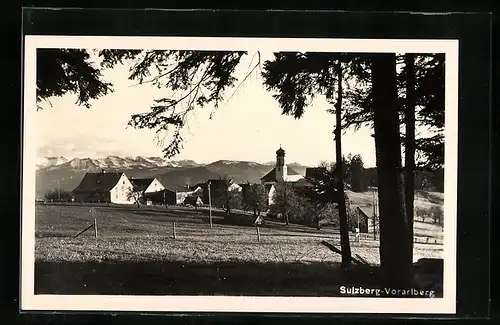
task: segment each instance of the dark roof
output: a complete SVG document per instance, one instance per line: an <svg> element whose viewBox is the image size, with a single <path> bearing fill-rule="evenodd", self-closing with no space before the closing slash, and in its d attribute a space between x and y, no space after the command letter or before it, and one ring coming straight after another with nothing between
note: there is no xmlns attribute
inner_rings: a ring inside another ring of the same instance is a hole
<svg viewBox="0 0 500 325"><path fill-rule="evenodd" d="M310 167L306 168L305 178L311 179L312 178L318 178L325 174L327 170L325 167L319 167L309 168Z"/></svg>
<svg viewBox="0 0 500 325"><path fill-rule="evenodd" d="M261 178L261 181L276 181L276 168L273 168L273 169ZM287 169L287 175L299 175L296 171L289 167Z"/></svg>
<svg viewBox="0 0 500 325"><path fill-rule="evenodd" d="M165 189L158 191L154 192L144 193L144 197L149 198L154 198L163 197L165 192L169 191L169 189Z"/></svg>
<svg viewBox="0 0 500 325"><path fill-rule="evenodd" d="M178 185L180 186L172 186L165 188L168 190L172 192L178 192L176 193L187 192L191 192L195 190L196 188L184 186Z"/></svg>
<svg viewBox="0 0 500 325"><path fill-rule="evenodd" d="M281 147L280 145L280 147L276 152L277 155L280 156L284 156L285 152Z"/></svg>
<svg viewBox="0 0 500 325"><path fill-rule="evenodd" d="M104 173L86 173L79 185L72 192L108 192L116 185L123 173L107 172Z"/></svg>
<svg viewBox="0 0 500 325"><path fill-rule="evenodd" d="M142 191L146 190L149 186L154 180L154 178L131 178L130 180L131 182L134 187L134 191Z"/></svg>
<svg viewBox="0 0 500 325"><path fill-rule="evenodd" d="M307 179L303 178L297 181L292 184L294 188L308 188L312 186L312 183Z"/></svg>
<svg viewBox="0 0 500 325"><path fill-rule="evenodd" d="M203 183L198 183L194 185L190 186L189 185L189 189L194 191L195 190L200 187L200 188L204 188L204 187L206 183L202 182Z"/></svg>
<svg viewBox="0 0 500 325"><path fill-rule="evenodd" d="M226 179L210 179L206 182L210 182L211 184L215 184L219 183L222 184L227 181L229 181L230 185L234 184L233 183L233 180L230 178Z"/></svg>
<svg viewBox="0 0 500 325"><path fill-rule="evenodd" d="M200 197L193 196L189 196L185 198L183 203L186 204L196 205L196 204L200 203L202 204L203 202Z"/></svg>

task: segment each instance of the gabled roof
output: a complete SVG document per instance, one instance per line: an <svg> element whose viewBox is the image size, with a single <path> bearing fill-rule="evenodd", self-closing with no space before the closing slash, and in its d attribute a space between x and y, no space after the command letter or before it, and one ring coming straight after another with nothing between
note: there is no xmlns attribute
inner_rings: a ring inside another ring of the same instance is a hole
<svg viewBox="0 0 500 325"><path fill-rule="evenodd" d="M146 190L155 179L156 178L131 178L130 180L132 184L134 187L134 191L142 191Z"/></svg>
<svg viewBox="0 0 500 325"><path fill-rule="evenodd" d="M106 192L110 191L115 187L123 173L108 172L102 173L86 173L79 185L72 192Z"/></svg>
<svg viewBox="0 0 500 325"><path fill-rule="evenodd" d="M306 168L305 178L310 179L319 178L327 172L327 169L324 167L315 167L311 168L310 167Z"/></svg>
<svg viewBox="0 0 500 325"><path fill-rule="evenodd" d="M147 198L160 198L164 197L165 194L164 193L170 190L166 189L162 189L162 190L154 192L144 193L144 197Z"/></svg>
<svg viewBox="0 0 500 325"><path fill-rule="evenodd" d="M276 167L269 172L261 178L261 181L267 182L271 182L276 181ZM287 169L287 175L299 175L296 171L289 167Z"/></svg>
<svg viewBox="0 0 500 325"><path fill-rule="evenodd" d="M312 187L312 183L307 179L305 178L303 178L297 181L292 183L292 186L295 188L308 188Z"/></svg>
<svg viewBox="0 0 500 325"><path fill-rule="evenodd" d="M374 213L374 207L372 206L358 206L357 208L361 211L365 218L372 218Z"/></svg>

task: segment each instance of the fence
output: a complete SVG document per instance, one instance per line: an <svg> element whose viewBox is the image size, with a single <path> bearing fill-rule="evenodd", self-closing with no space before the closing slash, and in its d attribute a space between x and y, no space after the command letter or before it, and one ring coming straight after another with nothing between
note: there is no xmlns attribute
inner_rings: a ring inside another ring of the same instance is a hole
<svg viewBox="0 0 500 325"><path fill-rule="evenodd" d="M94 228L94 235L96 239L97 237L97 219L94 219L94 223L90 225L75 235L74 238L76 238L85 232L91 229L92 228Z"/></svg>
<svg viewBox="0 0 500 325"><path fill-rule="evenodd" d="M240 210L233 210L229 219L222 221L219 219L218 223L228 224L236 226L246 226L250 227L255 226L254 223L253 213ZM205 206L195 208L181 205L158 206L154 205L144 205L137 209L145 212L150 211L166 211L170 208L202 212L200 213L208 215L209 207ZM351 243L355 243L361 241L379 241L379 233L374 234L372 232L366 233L360 233L357 235L353 232L349 233ZM430 244L443 245L443 238L439 236L416 235L414 238L414 243L425 244ZM135 205L124 205L101 203L84 203L83 206L94 207L111 207L117 210L126 209L135 209ZM51 202L49 203L41 203L41 205L50 206L82 206L82 203L68 202ZM94 223L88 226L74 237L77 237L94 227L94 234L97 239L97 220L92 216ZM216 217L226 216L223 209L212 208L212 215ZM172 237L177 238L179 234L176 231L179 224L172 224ZM261 236L260 229L256 228L256 238L259 243L261 240ZM270 221L278 222L271 218L265 218ZM103 210L101 213L107 214L109 212ZM331 227L321 227L326 229ZM104 214L102 217L107 218Z"/></svg>

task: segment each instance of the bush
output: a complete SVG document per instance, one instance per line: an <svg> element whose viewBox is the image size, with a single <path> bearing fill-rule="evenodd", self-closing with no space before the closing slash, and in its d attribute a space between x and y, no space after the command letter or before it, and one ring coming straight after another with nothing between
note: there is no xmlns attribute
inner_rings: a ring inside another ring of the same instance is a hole
<svg viewBox="0 0 500 325"><path fill-rule="evenodd" d="M59 201L63 202L67 202L71 201L73 197L72 193L67 191L61 190L60 191L56 189L57 190L51 190L46 193L44 197L46 201L51 201L55 202Z"/></svg>
<svg viewBox="0 0 500 325"><path fill-rule="evenodd" d="M339 214L337 204L333 203L328 203L328 204L323 207L323 208L319 210L319 217L321 221L325 221L330 222L337 225L339 224Z"/></svg>

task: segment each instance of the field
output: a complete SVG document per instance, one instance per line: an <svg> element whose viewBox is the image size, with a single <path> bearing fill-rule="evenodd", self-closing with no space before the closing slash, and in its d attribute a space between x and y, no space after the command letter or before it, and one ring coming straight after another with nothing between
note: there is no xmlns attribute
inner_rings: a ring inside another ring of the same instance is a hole
<svg viewBox="0 0 500 325"><path fill-rule="evenodd" d="M376 287L380 282L378 264L378 241L367 235L358 242L351 238L352 251L367 260L373 266L357 266L346 272L339 268L340 256L319 243L324 239L340 248L338 229L328 228L320 230L298 225L285 225L276 221L269 221L259 229L260 241L256 229L252 224L254 217L241 215L238 220L243 221L229 224L221 217L221 212L214 212L213 228L210 228L207 212L181 207L90 206L74 205L36 205L35 276L35 294L145 294L149 295L188 294L337 296L341 285L359 285ZM442 258L442 246L431 240L431 244L415 243L415 261L421 258ZM431 224L416 222L415 233L432 238L438 243L442 241L441 228ZM97 239L93 228L74 239L76 234L93 223L97 219ZM172 234L175 221L175 240Z"/></svg>

